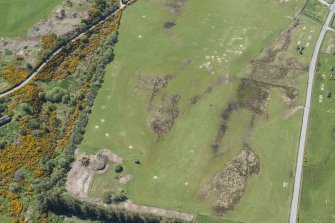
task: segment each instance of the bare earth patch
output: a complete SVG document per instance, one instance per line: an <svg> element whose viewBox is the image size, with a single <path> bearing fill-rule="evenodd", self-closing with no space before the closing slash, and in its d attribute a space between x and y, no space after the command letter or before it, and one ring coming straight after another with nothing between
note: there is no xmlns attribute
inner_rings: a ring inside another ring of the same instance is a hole
<svg viewBox="0 0 335 223"><path fill-rule="evenodd" d="M154 133L158 135L159 136L161 136L169 132L173 126L176 118L178 117L179 113L178 105L180 98L180 96L176 94L173 94L162 99L160 104L156 107L153 107L151 110L149 120L150 118L150 127Z"/></svg>
<svg viewBox="0 0 335 223"><path fill-rule="evenodd" d="M81 197L87 197L89 189L95 174L103 174L108 170L109 166L107 163L102 170L97 170L98 163L100 162L102 156L107 157L109 161L119 164L122 163L122 158L118 156L111 151L107 149L101 150L98 154L94 155L90 155L81 152L77 149L75 152L75 160L72 164L72 167L68 174L66 184L66 190L70 193L76 196ZM84 159L88 159L89 163L86 165L82 164ZM124 178L125 183L128 182ZM128 181L131 180L128 176Z"/></svg>
<svg viewBox="0 0 335 223"><path fill-rule="evenodd" d="M81 197L86 197L88 193L88 190L93 178L94 173L96 172L92 168L83 166L82 161L83 158L88 156L86 154L78 152L80 151L76 149L75 156L75 160L72 164L72 167L68 174L66 184L66 190L70 193L76 196Z"/></svg>
<svg viewBox="0 0 335 223"><path fill-rule="evenodd" d="M129 174L126 175L120 178L118 182L121 184L125 184L131 180L133 179L133 175Z"/></svg>
<svg viewBox="0 0 335 223"><path fill-rule="evenodd" d="M303 106L296 106L291 108L290 108L284 112L284 119L287 119L292 116L298 111L304 108Z"/></svg>
<svg viewBox="0 0 335 223"><path fill-rule="evenodd" d="M260 165L259 160L256 154L249 148L245 148L227 164L224 169L216 174L205 186L200 192L199 197L202 200L207 200L212 201L212 208L216 213L221 215L234 208L244 194L246 187L247 182L249 177L255 174L258 174L260 170Z"/></svg>

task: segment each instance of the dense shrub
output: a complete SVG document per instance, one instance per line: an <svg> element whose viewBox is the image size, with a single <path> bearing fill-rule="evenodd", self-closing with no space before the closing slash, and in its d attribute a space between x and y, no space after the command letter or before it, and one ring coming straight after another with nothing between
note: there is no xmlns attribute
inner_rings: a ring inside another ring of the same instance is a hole
<svg viewBox="0 0 335 223"><path fill-rule="evenodd" d="M46 197L46 206L48 211L51 211L59 215L76 216L81 219L86 220L88 219L102 221L100 222L131 223L159 223L163 222L176 223L181 223L186 222L179 219L162 217L151 214L139 213L134 212L112 206L106 207L84 201L79 200L71 196L66 194L61 194L63 195L51 196Z"/></svg>
<svg viewBox="0 0 335 223"><path fill-rule="evenodd" d="M112 202L111 196L111 192L107 191L109 192L104 192L103 195L102 200L103 198L103 203L107 204L111 204Z"/></svg>
<svg viewBox="0 0 335 223"><path fill-rule="evenodd" d="M120 189L120 190L115 191L117 192L113 192L112 191L111 196L112 201L116 203L126 201L127 199L127 198L126 194L124 190Z"/></svg>
<svg viewBox="0 0 335 223"><path fill-rule="evenodd" d="M122 165L118 164L117 166L116 164L115 171L116 173L120 173L124 170L123 169Z"/></svg>
<svg viewBox="0 0 335 223"><path fill-rule="evenodd" d="M0 105L0 113L1 113L5 112L6 108L6 106L1 104Z"/></svg>
<svg viewBox="0 0 335 223"><path fill-rule="evenodd" d="M40 123L35 119L30 119L27 124L28 128L33 129L39 129L40 127Z"/></svg>
<svg viewBox="0 0 335 223"><path fill-rule="evenodd" d="M68 97L67 101L66 98L64 101L68 102L69 99L69 98L68 94L66 97L66 93L67 93L65 89L59 87L55 87L49 91L45 94L45 98L46 100L54 103L58 103L62 102L64 95L67 99Z"/></svg>
<svg viewBox="0 0 335 223"><path fill-rule="evenodd" d="M7 144L7 142L3 140L4 141L0 141L0 149L4 149L6 144Z"/></svg>

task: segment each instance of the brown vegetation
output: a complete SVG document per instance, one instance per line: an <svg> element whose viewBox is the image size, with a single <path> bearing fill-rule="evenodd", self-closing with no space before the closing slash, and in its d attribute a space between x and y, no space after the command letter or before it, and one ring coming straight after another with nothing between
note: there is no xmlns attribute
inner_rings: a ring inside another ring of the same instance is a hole
<svg viewBox="0 0 335 223"><path fill-rule="evenodd" d="M234 208L234 207L239 201L243 195L245 191L246 185L249 177L255 174L258 174L260 170L260 165L259 160L256 154L249 148L245 148L236 156L232 160L226 164L225 168L216 174L205 186L200 192L199 197L202 200L207 200L212 201L212 207L216 213L221 215Z"/></svg>

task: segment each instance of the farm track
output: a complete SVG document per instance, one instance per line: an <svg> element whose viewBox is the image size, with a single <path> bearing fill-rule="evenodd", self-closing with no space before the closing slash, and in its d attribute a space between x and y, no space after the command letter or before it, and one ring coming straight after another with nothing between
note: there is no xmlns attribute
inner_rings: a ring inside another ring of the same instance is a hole
<svg viewBox="0 0 335 223"><path fill-rule="evenodd" d="M0 93L0 98L2 98L18 90L23 87L27 84L32 80L33 80L36 75L42 70L45 65L67 46L80 38L88 32L92 30L97 26L104 22L109 18L125 8L133 2L134 1L130 1L126 4L123 4L122 0L120 0L120 5L119 9L118 9L111 14L107 16L102 20L85 31L79 34L68 41L68 42L57 49L44 61L37 66L35 71L28 76L25 80L18 84Z"/></svg>
<svg viewBox="0 0 335 223"><path fill-rule="evenodd" d="M330 8L329 14L323 26L316 44L311 61L309 71L309 77L307 85L307 91L302 124L300 138L298 153L296 171L295 175L294 190L291 204L291 208L289 222L292 223L296 223L298 214L299 203L299 199L301 192L301 182L304 158L305 145L308 126L309 117L311 102L314 78L317 65L318 57L321 46L326 33L329 29L329 25L331 24L333 17L335 13L335 3L333 3Z"/></svg>

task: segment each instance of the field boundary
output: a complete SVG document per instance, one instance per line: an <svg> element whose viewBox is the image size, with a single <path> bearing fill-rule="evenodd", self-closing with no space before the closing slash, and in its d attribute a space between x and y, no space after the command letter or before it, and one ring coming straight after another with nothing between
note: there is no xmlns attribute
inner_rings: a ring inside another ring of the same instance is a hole
<svg viewBox="0 0 335 223"><path fill-rule="evenodd" d="M330 11L324 24L322 28L315 47L314 50L310 65L309 74L309 78L307 84L307 90L302 124L300 134L299 146L298 151L297 157L296 170L294 184L294 189L292 197L291 208L289 216L289 223L296 223L298 217L299 205L301 189L302 175L304 159L305 145L307 140L306 139L308 128L309 117L311 104L312 95L314 80L315 73L319 56L319 54L325 35L330 24L330 22L334 15L335 11L335 2L331 7Z"/></svg>

